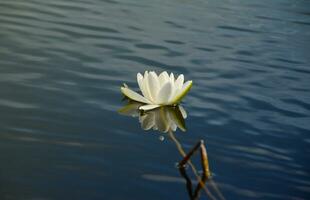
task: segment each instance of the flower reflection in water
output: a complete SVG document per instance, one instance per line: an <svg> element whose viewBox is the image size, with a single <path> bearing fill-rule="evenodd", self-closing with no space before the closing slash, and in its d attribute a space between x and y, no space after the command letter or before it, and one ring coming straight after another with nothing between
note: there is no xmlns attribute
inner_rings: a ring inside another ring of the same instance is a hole
<svg viewBox="0 0 310 200"><path fill-rule="evenodd" d="M166 133L170 131L176 132L177 128L178 128L183 131L186 131L185 122L185 120L187 116L187 114L183 107L179 105L175 107L171 106L160 107L156 109L148 111L147 112L139 110L139 108L142 104L138 102L130 101L126 106L119 110L119 113L130 116L134 117L138 117L141 125L142 129L146 130L150 130L151 129Z"/></svg>
<svg viewBox="0 0 310 200"><path fill-rule="evenodd" d="M186 131L185 120L187 117L187 113L184 108L180 105L174 106L163 106L153 110L145 111L139 109L143 104L135 101L129 100L127 105L120 109L119 113L124 115L138 118L141 125L142 129L147 130L151 130L151 129L165 133L169 133L168 134L170 138L176 145L179 152L184 159L179 163L187 163L194 173L198 182L197 186L193 191L192 186L192 182L187 173L184 165L179 165L179 170L181 175L186 181L187 189L189 196L191 200L195 200L199 199L201 188L205 191L209 199L225 199L216 185L210 178L210 174L206 152L203 142L204 141L200 141L187 155L182 147L181 143L175 138L174 132L179 128L182 132ZM197 170L193 163L191 162L190 158L199 148L200 154L206 158L202 164L207 163L207 166L203 164L204 173L200 175ZM212 188L215 193L215 196L206 186L206 180Z"/></svg>

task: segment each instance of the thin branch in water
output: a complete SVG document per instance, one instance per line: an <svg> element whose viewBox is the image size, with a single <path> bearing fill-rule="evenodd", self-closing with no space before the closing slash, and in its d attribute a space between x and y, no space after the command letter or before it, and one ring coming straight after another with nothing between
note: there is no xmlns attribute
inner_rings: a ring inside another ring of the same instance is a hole
<svg viewBox="0 0 310 200"><path fill-rule="evenodd" d="M202 187L210 199L214 200L217 199L209 190L206 186L205 183L206 180L210 180L208 182L216 193L220 200L225 200L225 198L217 186L217 185L212 179L209 179L211 177L211 172L209 167L209 163L207 153L207 151L203 140L201 140L191 149L189 153L186 154L182 147L180 143L175 137L172 131L170 129L169 134L171 138L175 143L180 153L183 157L183 158L178 164L180 168L184 168L184 167L187 163L192 169L198 181L200 187L201 188L197 187L195 193L198 192ZM191 157L199 148L200 151L201 163L203 171L202 178L200 176L190 159ZM196 198L199 197L195 195L191 196Z"/></svg>
<svg viewBox="0 0 310 200"><path fill-rule="evenodd" d="M170 137L175 143L179 152L184 158L187 157L187 162L192 169L196 177L199 184L203 189L206 193L208 197L212 200L216 200L216 199L212 193L209 190L204 183L199 175L198 171L197 170L193 164L190 159L190 155L189 158L183 149L182 146L178 140L175 137L172 131L171 130L168 132ZM180 167L184 167L184 164L183 166L179 165ZM193 149L195 149L196 145ZM192 154L195 152L194 150ZM198 144L198 146L197 149L199 146Z"/></svg>
<svg viewBox="0 0 310 200"><path fill-rule="evenodd" d="M179 166L183 166L188 162L191 157L197 150L201 145L202 141L199 141L191 150L190 152L185 155L183 159L179 162Z"/></svg>
<svg viewBox="0 0 310 200"><path fill-rule="evenodd" d="M208 158L207 153L203 140L201 140L200 143L201 143L200 146L201 163L202 165L203 173L207 178L211 177L211 173L210 171Z"/></svg>

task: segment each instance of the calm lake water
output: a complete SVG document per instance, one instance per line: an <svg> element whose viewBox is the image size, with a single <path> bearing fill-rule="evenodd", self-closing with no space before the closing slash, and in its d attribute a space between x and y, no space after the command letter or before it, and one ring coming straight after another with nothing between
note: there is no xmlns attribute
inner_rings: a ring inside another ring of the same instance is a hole
<svg viewBox="0 0 310 200"><path fill-rule="evenodd" d="M120 87L123 82L137 90L136 74L145 70L166 71L185 75L186 80L194 80L193 88L182 104L189 115L186 120L187 132L177 131L174 135L187 152L201 139L205 140L212 174L212 180L226 199L293 199L298 200L310 198L310 65L310 1L302 0L196 0L192 1L178 0L81 0L77 1L69 0L0 0L0 9L0 200L96 200L189 199L185 180L175 165L182 158L168 134L142 130L138 119L122 115L117 112L126 102L122 101ZM195 178L188 168L189 175L195 187ZM203 190L200 199L210 199ZM200 170L198 155L193 161Z"/></svg>

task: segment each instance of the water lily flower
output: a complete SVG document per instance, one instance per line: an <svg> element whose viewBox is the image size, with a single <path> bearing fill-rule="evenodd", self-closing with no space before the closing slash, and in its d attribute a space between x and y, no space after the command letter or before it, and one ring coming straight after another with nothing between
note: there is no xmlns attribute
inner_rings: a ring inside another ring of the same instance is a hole
<svg viewBox="0 0 310 200"><path fill-rule="evenodd" d="M179 75L176 79L173 73L169 74L165 71L158 75L153 71L149 72L145 70L144 76L140 73L137 74L137 81L140 89L142 93L142 95L128 88L128 87L125 83L123 88L121 86L121 92L127 97L135 101L140 102L147 105L143 105L138 109L145 110L150 110L154 109L158 107L169 105L177 105L189 91L192 86L192 80L184 82L184 74Z"/></svg>

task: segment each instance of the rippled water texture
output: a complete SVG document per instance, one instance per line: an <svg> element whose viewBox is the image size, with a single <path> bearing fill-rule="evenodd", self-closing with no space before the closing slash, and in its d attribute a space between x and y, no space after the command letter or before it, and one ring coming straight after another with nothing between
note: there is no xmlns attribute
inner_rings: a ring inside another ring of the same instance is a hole
<svg viewBox="0 0 310 200"><path fill-rule="evenodd" d="M154 131L143 132L137 119L120 115L116 112L124 104L118 87L124 82L136 89L136 73L146 70L171 71L194 81L193 87L183 104L188 113L186 133L177 132L176 136L187 152L200 138L205 140L214 181L226 199L309 199L310 191L309 157L310 151L310 113L310 2L306 0L191 0L87 0L0 0L0 199L7 200L38 200L149 199L188 199L185 182L175 165L181 158L174 144L168 136ZM208 199L205 193L201 193L201 199Z"/></svg>

